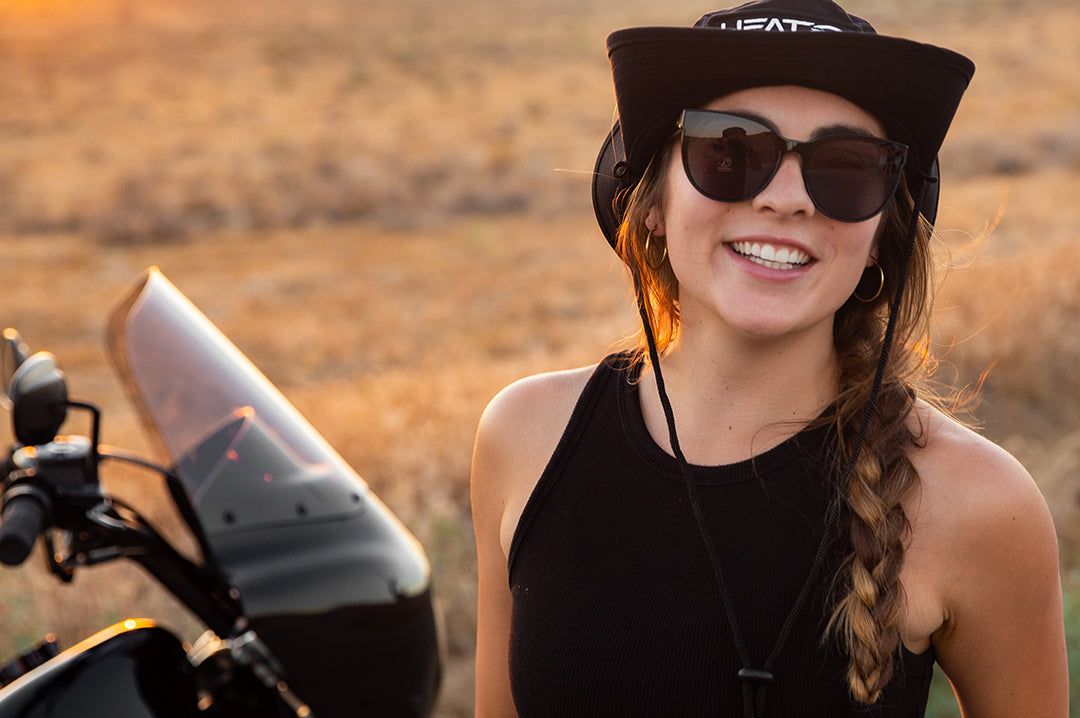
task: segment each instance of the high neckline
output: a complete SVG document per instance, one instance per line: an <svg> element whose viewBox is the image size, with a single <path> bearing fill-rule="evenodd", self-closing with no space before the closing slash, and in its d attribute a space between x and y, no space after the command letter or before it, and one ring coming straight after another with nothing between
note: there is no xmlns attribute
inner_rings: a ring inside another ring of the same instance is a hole
<svg viewBox="0 0 1080 718"><path fill-rule="evenodd" d="M719 465L690 464L695 476L704 485L732 484L755 479L790 462L810 457L823 462L828 451L822 446L827 440L830 427L826 425L805 425L779 444L743 460ZM628 367L615 366L619 375L618 408L622 425L631 445L640 458L661 476L679 482L683 482L676 459L656 442L646 425L641 405L640 380L641 363Z"/></svg>

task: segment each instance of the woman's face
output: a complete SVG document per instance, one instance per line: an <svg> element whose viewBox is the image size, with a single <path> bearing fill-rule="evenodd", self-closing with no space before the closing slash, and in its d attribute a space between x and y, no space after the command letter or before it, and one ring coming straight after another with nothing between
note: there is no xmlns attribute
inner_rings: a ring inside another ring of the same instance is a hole
<svg viewBox="0 0 1080 718"><path fill-rule="evenodd" d="M668 256L679 284L679 307L682 332L693 331L694 325L716 323L745 335L765 339L811 330L831 333L833 314L851 295L875 252L875 237L881 215L856 223L839 222L820 213L809 198L800 171L801 156L790 152L767 187L751 199L734 203L715 201L699 193L687 179L676 147L666 169L664 215L652 210L646 220L654 235L666 237ZM884 127L871 115L846 99L825 92L796 86L754 88L729 94L706 105L705 109L731 112L759 118L781 135L794 140L809 140L824 134L854 130L885 138Z"/></svg>

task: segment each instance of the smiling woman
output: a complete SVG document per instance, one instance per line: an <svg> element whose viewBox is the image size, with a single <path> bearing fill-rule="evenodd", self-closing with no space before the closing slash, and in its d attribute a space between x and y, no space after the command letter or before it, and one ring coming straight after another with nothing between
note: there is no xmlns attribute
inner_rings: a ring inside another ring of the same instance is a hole
<svg viewBox="0 0 1080 718"><path fill-rule="evenodd" d="M619 118L600 151L592 191L597 220L633 279L643 328L638 346L582 369L530 377L502 390L481 419L474 455L472 493L479 565L476 715L709 715L922 717L935 661L947 672L965 716L1066 715L1068 685L1055 534L1045 503L1025 470L1006 452L946 417L925 385L932 223L936 217L937 154L974 69L970 60L949 50L882 35L829 0L760 0L704 16L693 28L630 28L608 37Z"/></svg>
<svg viewBox="0 0 1080 718"><path fill-rule="evenodd" d="M663 211L653 204L643 219L648 233L666 243L671 271L678 279L678 314L683 326L703 326L716 316L727 326L714 324L716 330L731 331L759 338L815 330L823 334L812 346L831 348L833 316L852 295L864 269L876 261L880 211L899 183L900 168L886 163L889 154L899 154L902 163L906 147L877 138L885 132L873 116L850 101L828 93L794 85L743 89L708 103L703 110L683 112L697 119L693 138L683 129L682 164L668 156L657 157L663 172ZM738 130L755 129L758 140L724 154L717 174L735 175L739 186L709 180L698 157L702 132L731 135L731 121ZM815 140L793 144L792 151L780 152L780 136L761 123L756 129L744 118L748 108L785 134ZM851 144L864 145L869 158L851 163ZM777 264L776 257L780 254L806 256L806 262ZM840 125L862 132L835 133L831 128ZM736 336L720 339L728 348L741 341ZM823 370L833 359L824 357L817 369ZM750 257L736 248L750 244ZM703 128L702 114L715 123ZM771 154L762 145L773 139ZM837 178L838 166L846 172Z"/></svg>

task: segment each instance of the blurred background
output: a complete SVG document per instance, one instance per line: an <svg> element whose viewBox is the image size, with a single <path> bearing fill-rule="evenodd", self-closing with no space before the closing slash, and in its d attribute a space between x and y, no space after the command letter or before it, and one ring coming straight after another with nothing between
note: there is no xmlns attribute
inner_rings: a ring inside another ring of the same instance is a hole
<svg viewBox="0 0 1080 718"><path fill-rule="evenodd" d="M150 452L102 353L104 317L114 299L147 265L157 265L249 356L361 474L428 548L446 628L448 663L438 716L471 716L475 617L475 558L468 498L469 463L476 421L491 395L521 375L594 362L637 327L628 282L592 219L588 176L615 106L603 38L614 28L647 24L687 25L714 6L686 0L262 0L0 0L0 325L17 327L32 347L57 353L76 395L104 406L104 442ZM943 184L938 224L940 267L935 344L941 388L961 398L967 419L1022 459L1046 495L1058 526L1071 653L1080 650L1080 610L1074 569L1080 537L1080 371L1080 201L1080 6L1073 0L850 0L846 9L871 19L880 31L949 46L972 57L979 68L942 153ZM191 639L201 632L195 621L134 568L117 565L82 571L68 589L53 582L37 554L25 567L0 571L0 657L7 657L52 631L68 646L116 619L152 616ZM105 476L109 489L142 509L166 533L182 540L168 497L153 475L118 469ZM945 685L938 680L930 716L958 715ZM0 440L11 442L5 415Z"/></svg>

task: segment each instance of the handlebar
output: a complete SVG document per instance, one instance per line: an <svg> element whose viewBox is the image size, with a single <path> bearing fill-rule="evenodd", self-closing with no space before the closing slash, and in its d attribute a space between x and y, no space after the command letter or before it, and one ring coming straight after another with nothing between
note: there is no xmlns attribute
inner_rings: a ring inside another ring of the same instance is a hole
<svg viewBox="0 0 1080 718"><path fill-rule="evenodd" d="M42 496L38 490L27 487L28 490L17 493L11 492L6 496L0 521L0 563L10 566L17 566L24 562L31 551L38 536L43 530L48 509L46 497Z"/></svg>

